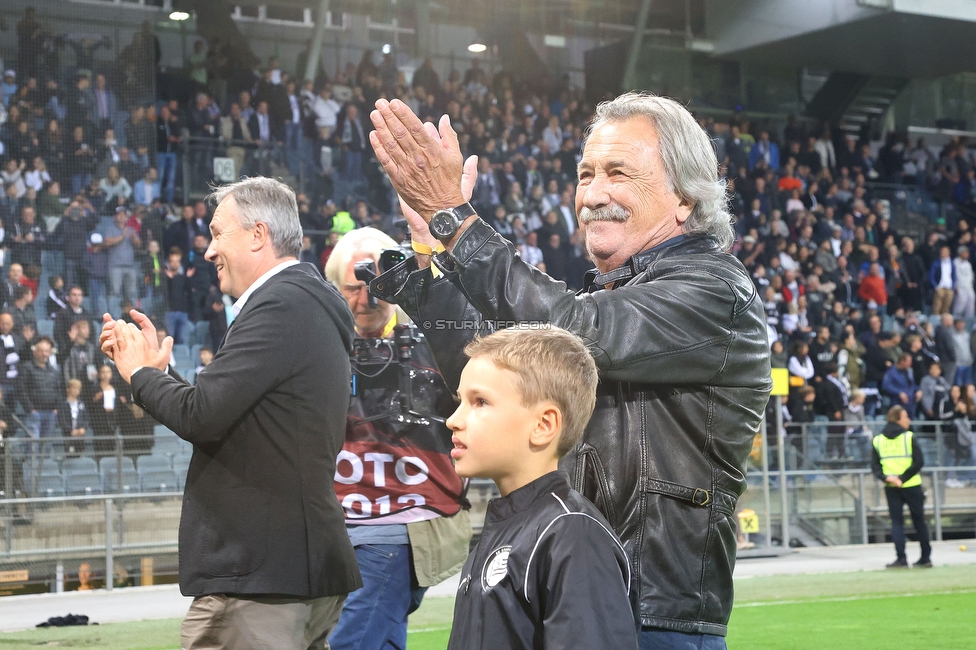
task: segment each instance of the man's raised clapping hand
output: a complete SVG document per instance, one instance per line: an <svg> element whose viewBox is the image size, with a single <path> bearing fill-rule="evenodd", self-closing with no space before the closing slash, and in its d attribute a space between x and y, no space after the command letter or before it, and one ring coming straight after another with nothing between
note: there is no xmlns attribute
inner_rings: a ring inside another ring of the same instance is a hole
<svg viewBox="0 0 976 650"><path fill-rule="evenodd" d="M115 320L107 313L103 315L104 325L99 339L102 352L114 361L120 374L125 381L131 383L131 376L136 369L148 366L165 371L171 358L174 339L168 336L161 343L158 341L156 329L149 317L134 309L128 312L137 325L128 323L123 320Z"/></svg>

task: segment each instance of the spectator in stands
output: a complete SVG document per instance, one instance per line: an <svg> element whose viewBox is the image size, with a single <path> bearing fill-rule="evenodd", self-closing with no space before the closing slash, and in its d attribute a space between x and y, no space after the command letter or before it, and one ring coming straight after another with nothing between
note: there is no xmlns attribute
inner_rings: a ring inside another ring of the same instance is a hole
<svg viewBox="0 0 976 650"><path fill-rule="evenodd" d="M929 280L934 291L932 314L946 314L950 312L958 282L955 266L951 258L951 248L946 245L939 248L939 258L930 265Z"/></svg>
<svg viewBox="0 0 976 650"><path fill-rule="evenodd" d="M37 321L33 303L34 293L29 286L21 284L14 290L13 301L7 306L14 318L16 330L22 332L27 340L32 340L37 326ZM28 328L31 332L29 335Z"/></svg>
<svg viewBox="0 0 976 650"><path fill-rule="evenodd" d="M162 278L166 263L166 259L162 256L159 242L155 240L149 240L146 250L142 257L142 273L144 277L145 296L143 302L143 307L152 318L157 318L162 315L165 307L165 296L163 292L163 283Z"/></svg>
<svg viewBox="0 0 976 650"><path fill-rule="evenodd" d="M129 123L126 128L126 143L132 159L141 172L151 165L150 150L153 142L155 125L147 119L145 106L135 106L132 111Z"/></svg>
<svg viewBox="0 0 976 650"><path fill-rule="evenodd" d="M64 278L67 286L80 285L84 256L89 234L97 222L97 216L92 208L91 204L84 199L74 199L65 211L63 216L54 232L53 240L60 242L63 251L65 268Z"/></svg>
<svg viewBox="0 0 976 650"><path fill-rule="evenodd" d="M198 234L194 239L194 246L185 262L185 272L190 293L190 319L194 322L201 320L205 301L210 287L217 283L216 270L212 262L206 260L206 252L209 246L210 238L204 234Z"/></svg>
<svg viewBox="0 0 976 650"><path fill-rule="evenodd" d="M127 202L132 195L132 189L127 179L121 176L117 165L109 165L106 177L102 179L99 184L100 189L105 195L105 207L114 211L120 204L119 198Z"/></svg>
<svg viewBox="0 0 976 650"><path fill-rule="evenodd" d="M64 282L62 277L58 275L52 275L48 277L49 290L45 302L45 313L48 319L53 321L59 311L67 307L66 296L64 289Z"/></svg>
<svg viewBox="0 0 976 650"><path fill-rule="evenodd" d="M67 168L72 180L72 195L78 195L83 188L91 182L95 161L95 151L86 135L83 125L74 126L71 140L65 152Z"/></svg>
<svg viewBox="0 0 976 650"><path fill-rule="evenodd" d="M93 91L94 101L90 118L95 127L101 130L113 127L117 123L118 111L118 103L115 93L108 87L105 75L97 73L94 78L94 86Z"/></svg>
<svg viewBox="0 0 976 650"><path fill-rule="evenodd" d="M285 134L284 129L284 123L270 113L268 101L262 101L257 104L257 108L249 123L249 129L257 148L254 154L257 162L258 173L265 176L271 175L271 162L280 162L281 156L281 149Z"/></svg>
<svg viewBox="0 0 976 650"><path fill-rule="evenodd" d="M526 234L524 244L519 246L520 256L526 263L537 267L540 263L544 262L544 256L542 250L537 246L538 242L538 234L535 230Z"/></svg>
<svg viewBox="0 0 976 650"><path fill-rule="evenodd" d="M90 413L90 418L95 436L94 445L96 452L112 451L115 447L114 439L118 425L118 412L127 407L128 401L125 391L119 389L116 382L112 365L100 365L97 374L97 379L91 389L92 393Z"/></svg>
<svg viewBox="0 0 976 650"><path fill-rule="evenodd" d="M896 364L887 370L882 381L881 393L891 399L892 403L897 404L905 408L911 418L915 417L916 403L922 398L922 393L915 381L912 369L912 355L908 353L901 353Z"/></svg>
<svg viewBox="0 0 976 650"><path fill-rule="evenodd" d="M42 336L31 346L32 358L22 363L19 372L20 385L18 392L18 398L24 410L28 415L26 422L31 436L36 440L56 436L56 428L57 409L64 395L60 373L49 361L54 345L50 337ZM51 453L52 445L48 442L44 447L44 453Z"/></svg>
<svg viewBox="0 0 976 650"><path fill-rule="evenodd" d="M336 128L339 113L341 112L341 106L332 97L330 84L323 84L310 107L314 116L319 141L323 143L330 140Z"/></svg>
<svg viewBox="0 0 976 650"><path fill-rule="evenodd" d="M183 256L178 247L173 247L169 253L166 267L162 275L163 293L166 299L166 305L164 317L167 331L173 336L175 343L183 345L186 341L187 331L191 326L189 319L190 305L190 288L182 266Z"/></svg>
<svg viewBox="0 0 976 650"><path fill-rule="evenodd" d="M81 398L82 382L78 379L73 378L66 381L65 398L59 406L57 412L57 423L63 438L73 438L67 442L66 452L69 458L84 453L88 450L84 438L89 431L90 426L86 406ZM77 442L74 438L80 438Z"/></svg>
<svg viewBox="0 0 976 650"><path fill-rule="evenodd" d="M339 140L343 153L340 177L348 183L355 184L361 183L365 179L363 167L365 154L367 146L366 131L359 114L359 109L355 103L348 103L345 108L341 126L337 127Z"/></svg>
<svg viewBox="0 0 976 650"><path fill-rule="evenodd" d="M23 268L20 264L12 263L8 268L7 276L0 288L0 292L3 298L3 307L8 308L12 303L17 289L21 286L21 282L23 275Z"/></svg>
<svg viewBox="0 0 976 650"><path fill-rule="evenodd" d="M831 361L824 364L825 377L816 384L815 412L819 415L826 416L831 423L841 423L844 418L844 412L848 405L848 396L849 390L839 378L839 371L836 362ZM845 448L845 426L841 424L832 424L827 427L826 455L829 460L844 460L848 455Z"/></svg>
<svg viewBox="0 0 976 650"><path fill-rule="evenodd" d="M814 378L819 381L826 377L828 364L836 361L836 355L833 348L835 344L831 341L829 328L825 326L821 326L816 329L816 337L808 344L808 355L813 365L814 371Z"/></svg>
<svg viewBox="0 0 976 650"><path fill-rule="evenodd" d="M206 346L201 346L198 353L197 365L195 369L195 375L199 375L213 360L214 354L210 347Z"/></svg>
<svg viewBox="0 0 976 650"><path fill-rule="evenodd" d="M172 204L175 191L175 181L177 169L177 154L182 138L182 125L177 116L173 114L168 105L164 105L160 109L155 125L156 133L156 165L159 170L160 182L163 189L164 198L167 204Z"/></svg>
<svg viewBox="0 0 976 650"><path fill-rule="evenodd" d="M764 130L760 132L760 137L751 148L749 154L749 168L751 172L760 160L764 161L767 167L775 170L780 168L780 156L779 149L776 143L771 141L768 131Z"/></svg>
<svg viewBox="0 0 976 650"><path fill-rule="evenodd" d="M948 399L951 385L942 375L941 367L937 361L929 361L927 374L920 381L920 389L922 393L920 404L922 411L921 416L930 421L941 420L941 404Z"/></svg>
<svg viewBox="0 0 976 650"><path fill-rule="evenodd" d="M964 244L959 246L957 250L957 256L953 262L953 267L956 277L955 295L951 310L954 317L972 319L976 314L976 285L974 285L974 274L972 265L970 261L970 247Z"/></svg>
<svg viewBox="0 0 976 650"><path fill-rule="evenodd" d="M966 321L958 317L954 322L954 328L952 334L955 350L956 372L954 377L953 384L957 386L965 386L972 383L972 375L973 355L971 346L972 342L972 332L966 328Z"/></svg>
<svg viewBox="0 0 976 650"><path fill-rule="evenodd" d="M231 102L229 114L221 118L220 126L221 137L226 146L226 155L234 160L235 168L235 176L243 175L245 168L245 160L248 149L253 141L251 131L247 120L242 117L240 105L236 102Z"/></svg>
<svg viewBox="0 0 976 650"><path fill-rule="evenodd" d="M81 320L91 322L93 318L91 313L84 309L83 304L84 295L80 286L75 285L70 288L67 295L67 305L55 315L53 334L55 344L58 350L58 360L62 361L68 354L70 346L70 330L75 323Z"/></svg>
<svg viewBox="0 0 976 650"><path fill-rule="evenodd" d="M150 206L161 197L161 188L157 171L154 167L149 167L146 171L145 175L140 180L136 182L133 192L133 200L137 205Z"/></svg>
<svg viewBox="0 0 976 650"><path fill-rule="evenodd" d="M948 380L955 378L957 365L956 348L954 337L953 319L951 314L943 313L941 317L940 324L935 330L934 343L934 351L941 363L943 376Z"/></svg>
<svg viewBox="0 0 976 650"><path fill-rule="evenodd" d="M559 234L553 231L544 242L540 245L547 274L554 279L562 280L566 280L566 267L567 261L566 252Z"/></svg>
<svg viewBox="0 0 976 650"><path fill-rule="evenodd" d="M860 285L858 291L858 295L864 303L870 309L881 309L887 305L888 298L885 281L881 274L881 265L877 262L872 262L869 266L868 274L861 279Z"/></svg>
<svg viewBox="0 0 976 650"><path fill-rule="evenodd" d="M63 365L63 372L65 381L73 378L82 380L84 384L82 394L85 399L90 398L91 392L90 388L97 375L97 369L102 362L102 354L96 347L91 338L91 323L87 320L78 320L69 329Z"/></svg>
<svg viewBox="0 0 976 650"><path fill-rule="evenodd" d="M167 228L163 240L163 248L168 251L174 247L179 248L184 257L188 256L193 247L196 236L207 232L206 223L195 215L194 206L187 204L181 209L181 219L175 222Z"/></svg>
<svg viewBox="0 0 976 650"><path fill-rule="evenodd" d="M224 302L224 296L219 287L213 284L210 288L203 312L203 319L209 321L209 333L211 344L211 348L216 351L221 347L228 328L227 306Z"/></svg>
<svg viewBox="0 0 976 650"><path fill-rule="evenodd" d="M210 99L207 94L202 92L197 94L195 103L188 113L187 126L192 140L190 152L190 171L196 179L206 181L212 177L212 170L211 166L213 151L213 140L217 134L219 114L215 116L210 109Z"/></svg>
<svg viewBox="0 0 976 650"><path fill-rule="evenodd" d="M0 312L0 342L3 346L4 361L1 367L4 373L0 377L0 387L6 398L6 405L16 405L16 390L19 384L19 366L22 359L26 357L27 343L21 333L16 330L13 316L8 311Z"/></svg>
<svg viewBox="0 0 976 650"><path fill-rule="evenodd" d="M28 204L21 207L21 218L12 224L12 260L16 263L21 264L24 268L35 267L39 269L41 265L41 254L46 242L46 229L36 222L36 210L34 206Z"/></svg>
<svg viewBox="0 0 976 650"><path fill-rule="evenodd" d="M115 213L113 223L105 227L102 233L109 276L109 294L114 305L118 305L124 297L134 304L141 298L137 288L138 269L134 252L141 247L141 241L135 230L126 224L129 218L129 212L124 208L118 208ZM110 313L118 313L118 306L113 310L110 304Z"/></svg>
<svg viewBox="0 0 976 650"><path fill-rule="evenodd" d="M93 232L89 237L82 259L82 269L88 277L88 296L91 300L92 311L103 314L109 310L107 289L108 285L108 256L105 252L104 239L101 232Z"/></svg>

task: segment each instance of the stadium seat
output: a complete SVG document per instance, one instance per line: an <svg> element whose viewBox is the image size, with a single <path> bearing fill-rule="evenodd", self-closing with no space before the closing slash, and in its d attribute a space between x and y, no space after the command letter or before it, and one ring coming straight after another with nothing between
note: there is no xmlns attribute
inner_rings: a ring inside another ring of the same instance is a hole
<svg viewBox="0 0 976 650"><path fill-rule="evenodd" d="M52 320L44 319L37 319L37 334L40 336L44 336L53 337L54 331L54 323Z"/></svg>
<svg viewBox="0 0 976 650"><path fill-rule="evenodd" d="M180 439L174 435L165 435L161 436L155 436L152 451L153 454L165 456L173 455L179 452L180 446Z"/></svg>
<svg viewBox="0 0 976 650"><path fill-rule="evenodd" d="M210 336L209 321L201 320L195 324L194 336L197 344L210 346L211 344ZM195 364L198 360L198 357L194 356L192 358Z"/></svg>
<svg viewBox="0 0 976 650"><path fill-rule="evenodd" d="M41 475L38 480L37 491L36 496L44 497L65 496L64 480L60 473L56 475Z"/></svg>
<svg viewBox="0 0 976 650"><path fill-rule="evenodd" d="M202 347L202 343L195 343L190 349L190 359L191 365L195 368L199 363L199 352Z"/></svg>
<svg viewBox="0 0 976 650"><path fill-rule="evenodd" d="M98 466L94 459L87 457L65 459L63 468L65 491L68 496L91 493L98 494L102 493L102 476L98 470Z"/></svg>
<svg viewBox="0 0 976 650"><path fill-rule="evenodd" d="M114 457L105 457L99 460L99 467L102 479L103 493L127 492L137 490L139 486L139 479L132 459L128 457L122 457L122 484L120 489L118 478L118 459Z"/></svg>
<svg viewBox="0 0 976 650"><path fill-rule="evenodd" d="M178 365L182 365L189 361L190 357L190 352L189 347L185 344L175 344L173 347L173 354Z"/></svg>
<svg viewBox="0 0 976 650"><path fill-rule="evenodd" d="M143 492L174 492L179 490L179 481L176 473L172 470L158 469L160 470L149 470L144 472L140 472L140 490Z"/></svg>
<svg viewBox="0 0 976 650"><path fill-rule="evenodd" d="M170 456L163 454L156 454L151 454L138 456L136 460L136 468L140 478L145 472L161 470L172 470L173 465Z"/></svg>

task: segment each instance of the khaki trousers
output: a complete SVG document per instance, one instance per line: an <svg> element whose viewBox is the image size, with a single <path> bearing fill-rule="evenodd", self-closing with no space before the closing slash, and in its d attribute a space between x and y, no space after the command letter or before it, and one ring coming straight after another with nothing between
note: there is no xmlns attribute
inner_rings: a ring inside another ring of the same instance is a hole
<svg viewBox="0 0 976 650"><path fill-rule="evenodd" d="M312 599L276 597L237 598L221 594L215 594L195 598L184 619L181 629L181 650L330 650L327 638L336 625L346 597L335 596Z"/></svg>
<svg viewBox="0 0 976 650"><path fill-rule="evenodd" d="M932 313L939 315L949 313L953 302L954 292L952 289L942 288L937 288L934 293L933 300Z"/></svg>

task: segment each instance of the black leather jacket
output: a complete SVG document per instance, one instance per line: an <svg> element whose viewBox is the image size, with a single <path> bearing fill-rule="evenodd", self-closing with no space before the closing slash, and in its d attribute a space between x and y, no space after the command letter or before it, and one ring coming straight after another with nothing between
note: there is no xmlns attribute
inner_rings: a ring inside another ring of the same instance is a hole
<svg viewBox="0 0 976 650"><path fill-rule="evenodd" d="M562 467L572 477L574 487L596 504L622 540L634 570L642 625L690 633L725 634L732 605L732 575L736 551L735 504L745 488L745 464L771 391L769 350L762 302L742 264L706 236L681 236L632 257L624 267L595 278L590 291L577 294L518 259L514 247L479 219L458 240L451 254L438 256L438 265L447 268L447 278L434 279L411 259L374 280L370 290L383 299L400 304L425 331L447 384L456 388L464 363L463 346L476 332L527 320L553 324L581 336L594 353L600 374L596 408L580 445L563 460Z"/></svg>

